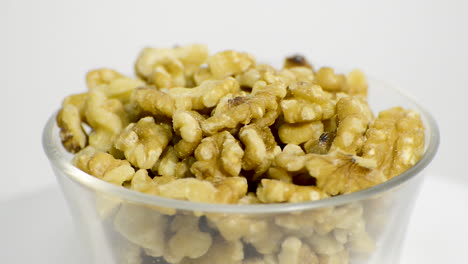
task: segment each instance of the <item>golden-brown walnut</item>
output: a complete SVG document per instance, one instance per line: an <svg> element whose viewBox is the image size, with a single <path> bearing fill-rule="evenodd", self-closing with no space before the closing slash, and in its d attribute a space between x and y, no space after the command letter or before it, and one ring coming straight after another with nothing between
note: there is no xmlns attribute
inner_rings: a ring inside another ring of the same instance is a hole
<svg viewBox="0 0 468 264"><path fill-rule="evenodd" d="M296 172L305 169L305 164L307 157L301 147L297 145L293 144L288 144L283 148L282 152L275 156L275 166L283 169L289 172Z"/></svg>
<svg viewBox="0 0 468 264"><path fill-rule="evenodd" d="M217 179L232 176L238 176L240 172L242 164L242 157L244 156L244 152L239 142L227 131L223 131L212 136L204 138L195 150L195 157L197 161L192 165L191 170L194 175L198 178L205 179Z"/></svg>
<svg viewBox="0 0 468 264"><path fill-rule="evenodd" d="M301 186L276 180L266 179L261 179L261 186L257 188L257 196L260 201L264 203L270 203L293 202L299 202L319 200L329 196L323 192L318 188L314 186Z"/></svg>
<svg viewBox="0 0 468 264"><path fill-rule="evenodd" d="M278 105L274 96L266 92L264 93L260 93L254 96L239 96L228 100L226 104L219 105L215 110L213 115L202 122L201 127L206 134L211 135L223 129L230 128L234 128L240 124L248 124L254 119L259 119L265 116L268 111L276 111ZM268 126L272 124L264 124Z"/></svg>
<svg viewBox="0 0 468 264"><path fill-rule="evenodd" d="M292 143L297 145L301 144L310 140L317 140L323 132L323 123L320 121L309 121L311 122L295 123L296 124L285 123L281 124L278 129L278 134L282 142L286 144Z"/></svg>
<svg viewBox="0 0 468 264"><path fill-rule="evenodd" d="M75 166L84 171L96 177L113 184L120 185L129 180L131 180L135 172L128 161L116 159L111 155L107 153L99 151L92 147L88 146L76 154L72 162Z"/></svg>
<svg viewBox="0 0 468 264"><path fill-rule="evenodd" d="M282 76L287 77L290 81L290 83L297 82L315 83L315 74L312 69L305 67L293 67L295 68L284 69L280 72Z"/></svg>
<svg viewBox="0 0 468 264"><path fill-rule="evenodd" d="M88 93L85 108L85 113L87 121L92 128L97 129L102 128L114 133L118 133L122 128L126 122L126 114L122 105L120 101L113 99L107 98L105 94L99 91L92 91Z"/></svg>
<svg viewBox="0 0 468 264"><path fill-rule="evenodd" d="M246 53L242 53L232 50L225 51L219 52L209 57L207 61L210 71L215 79L220 79L237 74L239 74L245 71L251 67L255 66L255 61L254 57Z"/></svg>
<svg viewBox="0 0 468 264"><path fill-rule="evenodd" d="M230 99L239 98L252 96L254 97L258 94L268 94L267 96L261 95L261 96L266 98L270 97L273 101L272 95L277 97L285 95L278 95L278 93L284 93L281 91L286 91L286 84L272 84L265 86L263 90L256 90L257 85L254 86L252 93L248 94L249 93L235 95L228 99ZM251 123L253 123L260 127L265 127L270 126L274 123L281 113L281 108L272 104L266 108L266 113L262 117L251 120ZM216 108L223 111L229 111L229 109L224 108ZM227 103L232 103L232 99L231 101L228 100ZM228 107L230 105L226 104Z"/></svg>
<svg viewBox="0 0 468 264"><path fill-rule="evenodd" d="M221 236L216 236L213 241L211 246L207 253L199 258L195 259L189 259L187 258L182 261L181 264L212 264L216 263L229 264L243 264L242 260L244 259L244 255L243 246L242 242L238 240L234 241L225 241Z"/></svg>
<svg viewBox="0 0 468 264"><path fill-rule="evenodd" d="M314 235L304 238L307 242L317 254L324 255L333 255L338 253L343 250L344 250L344 245L340 243L336 240L332 234L320 235L322 234L312 234Z"/></svg>
<svg viewBox="0 0 468 264"><path fill-rule="evenodd" d="M396 143L395 156L393 162L392 169L389 176L391 178L396 176L405 171L415 164L422 156L424 149L424 142L425 138L424 131L424 126L419 114L414 111L407 111L404 117L399 120L397 124L397 132L399 136Z"/></svg>
<svg viewBox="0 0 468 264"><path fill-rule="evenodd" d="M200 129L199 121L202 117L198 112L192 111L179 111L173 114L173 128L175 132L188 142L193 142L201 140L202 134L201 127Z"/></svg>
<svg viewBox="0 0 468 264"><path fill-rule="evenodd" d="M355 96L366 97L368 88L367 81L365 76L362 72L358 70L354 70L348 73L348 75L346 76L342 74L336 74L332 68L324 67L320 68L316 75L316 81L324 90L335 93L342 92Z"/></svg>
<svg viewBox="0 0 468 264"><path fill-rule="evenodd" d="M216 215L207 215L208 223L213 226L213 228L217 229L224 239L228 241L234 241L238 240L256 230L258 224L260 226L266 225L265 221L250 219L245 216L241 215L232 215L228 216L224 215Z"/></svg>
<svg viewBox="0 0 468 264"><path fill-rule="evenodd" d="M117 72L117 71L105 68L89 71L86 77L87 86L90 91L99 91L105 94L109 98L115 99L119 99L124 102L128 101L133 90L138 87L146 85L143 81L127 77Z"/></svg>
<svg viewBox="0 0 468 264"><path fill-rule="evenodd" d="M349 154L355 154L359 152L363 145L365 139L364 135L368 126L372 120L373 116L367 103L359 98L351 97L340 98L337 104L337 110L338 126L335 139L333 141L330 151L340 151Z"/></svg>
<svg viewBox="0 0 468 264"><path fill-rule="evenodd" d="M168 146L161 155L160 159L155 164L151 170L156 174L163 176L166 176L176 178L180 178L193 177L194 175L190 172L190 168L196 160L192 155L181 160L178 159L177 153L172 146Z"/></svg>
<svg viewBox="0 0 468 264"><path fill-rule="evenodd" d="M280 152L280 148L278 147L269 127L261 128L256 125L248 125L241 128L239 132L239 137L245 147L245 153L242 160L243 160L242 168L245 170L255 170L255 174L258 175L262 174L267 171L271 164L276 154Z"/></svg>
<svg viewBox="0 0 468 264"><path fill-rule="evenodd" d="M146 207L123 203L115 217L114 224L116 230L129 241L145 249L146 254L148 254L154 257L159 257L164 254L166 247L166 240L165 235L167 228L167 218L156 211L153 210Z"/></svg>
<svg viewBox="0 0 468 264"><path fill-rule="evenodd" d="M229 109L231 102L232 104L232 99L238 97L242 97L242 96L238 94L242 91L239 91L235 93L229 93L222 97L219 101L216 106L211 112L210 116L215 116L220 115L227 111Z"/></svg>
<svg viewBox="0 0 468 264"><path fill-rule="evenodd" d="M308 245L302 242L299 238L290 236L286 238L281 245L281 250L278 256L278 264L320 264L317 255L312 251Z"/></svg>
<svg viewBox="0 0 468 264"><path fill-rule="evenodd" d="M321 87L315 84L310 84L306 82L294 82L289 87L292 96L281 101L281 106L285 122L294 123L307 121L322 120L330 118L335 114L335 104L331 95L323 91Z"/></svg>
<svg viewBox="0 0 468 264"><path fill-rule="evenodd" d="M165 88L182 87L186 86L186 81L184 71L184 66L180 60L173 58L164 58L158 62L158 64L153 66L153 71L151 75L147 79L149 83L153 83L160 89Z"/></svg>
<svg viewBox="0 0 468 264"><path fill-rule="evenodd" d="M114 140L117 135L115 135L106 130L100 129L102 130L95 130L91 132L88 138L89 146L92 146L102 151L106 151L110 153L116 157L121 159L123 158L119 151L114 148L113 145Z"/></svg>
<svg viewBox="0 0 468 264"><path fill-rule="evenodd" d="M333 255L318 255L320 264L348 264L349 262L349 254L347 250L344 249L339 252Z"/></svg>
<svg viewBox="0 0 468 264"><path fill-rule="evenodd" d="M179 159L176 152L172 146L168 146L163 152L160 157L160 158L155 164L151 170L159 175L166 176L170 176L175 177L175 173L176 167L179 161Z"/></svg>
<svg viewBox="0 0 468 264"><path fill-rule="evenodd" d="M291 99L283 99L280 103L284 118L288 123L294 123L307 121L320 120L321 116L317 113L321 113L321 108L316 105L303 100Z"/></svg>
<svg viewBox="0 0 468 264"><path fill-rule="evenodd" d="M352 203L342 206L338 207L334 207L324 208L320 210L315 210L310 212L312 218L315 222L314 229L317 234L323 235L330 234L331 231L338 229L343 229L349 231L354 229L357 223L363 223L363 209L361 204L356 203Z"/></svg>
<svg viewBox="0 0 468 264"><path fill-rule="evenodd" d="M405 115L406 111L398 106L381 112L366 132L366 140L362 149L362 156L365 158L374 160L376 162L376 166L380 168L384 174L388 176L392 168L395 144L398 137L397 124L400 119Z"/></svg>
<svg viewBox="0 0 468 264"><path fill-rule="evenodd" d="M291 84L289 88L291 93L293 97L305 100L314 103L318 104L322 109L322 115L324 120L332 116L335 112L335 106L333 100L332 101L333 96L325 91L319 86L315 84L310 84L312 83L302 81L298 81Z"/></svg>
<svg viewBox="0 0 468 264"><path fill-rule="evenodd" d="M100 86L94 89L102 92L109 98L118 99L125 103L129 101L132 93L136 88L145 86L145 83L140 80L130 78L126 77L123 77L118 79L114 80L107 85Z"/></svg>
<svg viewBox="0 0 468 264"><path fill-rule="evenodd" d="M208 67L203 65L204 66L200 66L195 72L193 76L194 81L196 86L200 85L203 82L207 80L212 79L212 75Z"/></svg>
<svg viewBox="0 0 468 264"><path fill-rule="evenodd" d="M87 147L83 149L74 156L72 161L73 165L79 169L85 172L89 173L88 164L89 160L97 153L99 152L98 150L91 146L87 146Z"/></svg>
<svg viewBox="0 0 468 264"><path fill-rule="evenodd" d="M366 140L362 149L362 157L369 160L373 160L377 166L387 178L391 178L399 174L415 164L422 154L424 143L424 128L419 115L412 111L405 110L400 107L396 107L381 112L366 133Z"/></svg>
<svg viewBox="0 0 468 264"><path fill-rule="evenodd" d="M173 116L172 122L173 124L173 128L176 134L181 136L182 139L176 144L174 148L179 158L183 158L187 157L191 155L202 139L202 131L200 126L200 122L204 119L198 112L194 111L176 111Z"/></svg>
<svg viewBox="0 0 468 264"><path fill-rule="evenodd" d="M194 153L194 151L200 142L201 140L201 138L200 137L200 141L190 142L188 142L183 139L179 139L175 145L174 150L175 148L176 156L179 158L184 159L188 157Z"/></svg>
<svg viewBox="0 0 468 264"><path fill-rule="evenodd" d="M185 69L185 73L187 76L191 75L205 62L208 57L208 49L205 45L195 44L187 45L174 48L176 53L179 59L184 65Z"/></svg>
<svg viewBox="0 0 468 264"><path fill-rule="evenodd" d="M190 98L191 107L182 109L183 110L202 110L214 107L217 105L221 98L230 93L235 93L239 91L240 87L238 83L235 79L229 77L222 80L207 80L203 82L198 86L193 88L178 88L170 89L167 93L174 99L175 103L179 100L186 98ZM182 108L176 106L177 110Z"/></svg>
<svg viewBox="0 0 468 264"><path fill-rule="evenodd" d="M244 215L230 215L226 216L220 215L208 215L208 220L214 228L216 228L225 240L232 241L242 240L246 243L250 243L260 254L272 254L279 251L281 238L283 237L283 232L271 221L263 219L259 219L252 217L247 217Z"/></svg>
<svg viewBox="0 0 468 264"><path fill-rule="evenodd" d="M366 103L358 98L346 97L339 100L337 108L339 122L335 138L327 155L308 154L307 165L310 175L317 179L317 186L331 195L353 192L367 188L383 182L397 173L392 173L398 165L398 151L399 143L408 142L407 152L411 157L412 153L417 153L405 167L409 167L420 158L424 139L423 125L418 115L411 111L407 111L401 108L393 108L382 112L367 131L367 127L373 118ZM362 156L354 155L362 151ZM410 136L405 139L405 133ZM399 130L399 123L403 124ZM406 157L400 153L400 157Z"/></svg>
<svg viewBox="0 0 468 264"><path fill-rule="evenodd" d="M161 175L163 176L155 176L153 179L154 182L157 183L158 186L161 185L162 185L175 181L177 178L173 176L165 175ZM159 187L158 188L159 191Z"/></svg>
<svg viewBox="0 0 468 264"><path fill-rule="evenodd" d="M177 178L182 178L193 177L195 176L191 171L190 169L195 162L196 162L196 159L192 156L190 156L183 159L176 164L174 172L175 174L173 175Z"/></svg>
<svg viewBox="0 0 468 264"><path fill-rule="evenodd" d="M250 192L238 200L238 204L241 205L257 204L260 203L260 202L256 196L256 194L252 192Z"/></svg>
<svg viewBox="0 0 468 264"><path fill-rule="evenodd" d="M130 189L144 193L150 194L152 195L156 195L158 194L158 190L157 183L152 180L148 175L148 174L147 170L141 169L140 168L134 175L131 181Z"/></svg>
<svg viewBox="0 0 468 264"><path fill-rule="evenodd" d="M243 241L252 245L256 250L258 252L264 255L275 254L280 250L280 242L284 235L282 231L271 221L255 221L248 227L249 231L242 237Z"/></svg>
<svg viewBox="0 0 468 264"><path fill-rule="evenodd" d="M286 169L278 167L277 168L274 162L273 165L268 169L267 174L267 178L281 181L291 183L292 181L292 176ZM275 160L276 158L279 154L275 156Z"/></svg>
<svg viewBox="0 0 468 264"><path fill-rule="evenodd" d="M172 138L172 128L166 124L156 124L153 117L146 117L141 119L136 123L129 124L115 141L115 147L120 150L123 151L126 158L133 165L142 169L149 169L153 167L158 160L162 152Z"/></svg>
<svg viewBox="0 0 468 264"><path fill-rule="evenodd" d="M239 83L241 87L249 89L250 88L251 89L258 81L262 79L262 72L256 67L254 68L251 68L240 74L236 75L236 79Z"/></svg>
<svg viewBox="0 0 468 264"><path fill-rule="evenodd" d="M243 177L229 177L214 183L217 189L215 200L218 203L223 203L228 204L237 203L242 197L246 196L248 188L247 178Z"/></svg>
<svg viewBox="0 0 468 264"><path fill-rule="evenodd" d="M241 86L245 89L251 88L251 94L254 95L266 92L277 97L279 100L285 97L287 93L287 88L290 83L294 78L293 74L284 74L283 72L279 72L271 66L262 64L250 69L243 73L236 76L236 78Z"/></svg>
<svg viewBox="0 0 468 264"><path fill-rule="evenodd" d="M346 81L346 77L342 74L335 74L334 70L331 68L327 67L323 67L318 70L318 71L316 75L316 80L319 85L326 91L335 92L343 91L343 87L345 86Z"/></svg>
<svg viewBox="0 0 468 264"><path fill-rule="evenodd" d="M128 123L128 117L122 104L118 99L108 99L102 92L96 91L90 91L88 94L85 109L85 115L87 122L93 130L89 136L89 145L103 151L108 151L112 148L113 140L122 130Z"/></svg>
<svg viewBox="0 0 468 264"><path fill-rule="evenodd" d="M86 83L89 90L93 90L98 87L103 85L107 85L109 84L116 79L124 77L122 74L112 69L105 68L102 68L98 69L89 71L86 75Z"/></svg>
<svg viewBox="0 0 468 264"><path fill-rule="evenodd" d="M222 179L214 183L206 180L202 180L194 178L187 178L172 180L163 184L159 183L158 187L159 195L165 197L196 202L217 203L237 203L238 200L246 195L247 191L247 182L245 178L241 177L232 177L228 178Z"/></svg>
<svg viewBox="0 0 468 264"><path fill-rule="evenodd" d="M224 133L224 138L221 146L220 157L221 164L225 172L232 176L235 176L239 174L241 166L241 162L243 155L244 157L244 152L241 147L238 141L229 134Z"/></svg>
<svg viewBox="0 0 468 264"><path fill-rule="evenodd" d="M296 212L277 215L275 218L275 224L283 228L285 233L299 237L306 237L312 235L315 231L314 232L315 226L315 221L316 219L315 214L309 211L305 211L300 213Z"/></svg>
<svg viewBox="0 0 468 264"><path fill-rule="evenodd" d="M186 97L182 97L174 98L169 95L165 92L157 89L154 87L148 86L135 89L132 94L130 98L131 105L133 108L132 110L136 112L146 112L156 116L172 117L173 114L176 109L184 110L188 110L192 107L191 98Z"/></svg>
<svg viewBox="0 0 468 264"><path fill-rule="evenodd" d="M178 263L186 257L188 258L195 259L205 255L212 245L212 238L209 233L203 232L199 228L199 218L194 216L184 215L177 215L172 221L170 225L170 230L175 233L167 240L167 249L163 256L165 260L171 263Z"/></svg>
<svg viewBox="0 0 468 264"><path fill-rule="evenodd" d="M62 103L62 108L66 105L71 105L75 106L78 110L79 111L81 120L86 122L85 113L86 106L86 102L88 97L88 93L86 91L85 93L75 94L70 95L66 97L65 98Z"/></svg>
<svg viewBox="0 0 468 264"><path fill-rule="evenodd" d="M283 70L279 71L277 70L273 67L269 65L260 65L256 68L259 69L262 74L262 80L268 84L278 84L285 83L287 87L290 84L295 81L295 77L293 73L291 76L291 72L288 70ZM283 97L285 96L281 96L279 97Z"/></svg>
<svg viewBox="0 0 468 264"><path fill-rule="evenodd" d="M138 76L151 83L154 83L165 86L170 85L167 87L160 87L163 88L169 88L173 86L185 86L187 80L184 78L192 75L200 65L204 63L208 56L208 51L205 45L188 45L170 49L166 48L145 48L139 55L135 64L135 69Z"/></svg>
<svg viewBox="0 0 468 264"><path fill-rule="evenodd" d="M252 88L251 95L254 96L258 94L266 93L274 96L278 99L282 99L283 98L287 95L288 91L287 89L289 81L285 79L281 76L276 76L274 77L278 79L271 80L273 81L273 83L269 83L265 81L261 80L262 81L257 81Z"/></svg>
<svg viewBox="0 0 468 264"><path fill-rule="evenodd" d="M347 74L346 81L347 89L346 89L348 94L353 95L365 97L367 97L368 90L368 86L366 78L364 74L364 73L359 70L353 70Z"/></svg>
<svg viewBox="0 0 468 264"><path fill-rule="evenodd" d="M274 95L280 99L284 98L287 94L287 87L295 80L295 76L292 72L284 70L280 72L268 65L259 65L255 70L260 74L260 78L255 81L250 79L252 90L253 95L263 92L267 92Z"/></svg>
<svg viewBox="0 0 468 264"><path fill-rule="evenodd" d="M252 178L250 179L254 181L263 177L264 173L266 173L273 163L276 155L280 154L281 153L281 149L279 146L275 146L275 147L267 152L267 156L265 160L257 167L254 170L254 174Z"/></svg>
<svg viewBox="0 0 468 264"><path fill-rule="evenodd" d="M56 120L57 124L60 129L60 136L62 143L66 150L72 153L75 153L82 149L86 146L87 142L87 134L83 128L79 110L77 107L71 104L65 104L62 108L57 115Z"/></svg>
<svg viewBox="0 0 468 264"><path fill-rule="evenodd" d="M117 185L121 186L126 182L132 179L135 171L126 160L122 160L116 159L111 155L107 153L102 152L98 152L90 159L87 165L88 173L107 182Z"/></svg>
<svg viewBox="0 0 468 264"><path fill-rule="evenodd" d="M257 167L266 159L267 155L267 146L263 140L261 131L255 126L245 126L240 130L239 136L241 140L245 146L245 154L243 160L243 168L246 170L251 170Z"/></svg>
<svg viewBox="0 0 468 264"><path fill-rule="evenodd" d="M199 202L213 203L215 200L217 190L215 186L210 182L193 178L183 178L175 180L169 182L158 186L159 194L164 197L182 200L186 200L190 201Z"/></svg>
<svg viewBox="0 0 468 264"><path fill-rule="evenodd" d="M368 254L374 251L376 247L375 241L372 238L366 231L366 222L361 218L354 222L354 225L350 229L346 230L348 239L346 242L349 249L349 251ZM340 230L344 231L342 229L335 229L335 231ZM336 239L336 232L335 234L334 233Z"/></svg>
<svg viewBox="0 0 468 264"><path fill-rule="evenodd" d="M326 155L312 154L308 154L306 165L309 174L317 179L317 187L329 195L333 195L349 193L368 188L385 181L386 179L385 175L379 170L374 168L376 165L374 160L364 159L364 158L339 152L333 152Z"/></svg>

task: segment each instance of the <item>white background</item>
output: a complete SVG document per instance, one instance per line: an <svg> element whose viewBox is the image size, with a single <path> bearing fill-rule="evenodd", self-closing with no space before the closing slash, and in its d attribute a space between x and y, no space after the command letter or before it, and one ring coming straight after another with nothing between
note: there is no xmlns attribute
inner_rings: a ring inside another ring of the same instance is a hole
<svg viewBox="0 0 468 264"><path fill-rule="evenodd" d="M88 70L99 67L111 67L123 72L132 72L133 61L143 46L171 46L175 44L206 43L212 50L235 49L251 52L259 57L278 60L286 55L299 52L307 55L312 64L362 69L367 73L405 89L434 115L440 127L442 141L439 152L430 169L429 176L465 187L468 182L466 168L468 124L468 1L417 1L240 1L93 1L89 0L73 1L0 1L0 75L2 128L0 132L1 147L0 200L6 204L29 193L57 185L41 146L41 133L46 120L60 105L62 98L68 94L84 91L84 76ZM0 220L8 212L0 210ZM436 187L434 196L439 195Z"/></svg>

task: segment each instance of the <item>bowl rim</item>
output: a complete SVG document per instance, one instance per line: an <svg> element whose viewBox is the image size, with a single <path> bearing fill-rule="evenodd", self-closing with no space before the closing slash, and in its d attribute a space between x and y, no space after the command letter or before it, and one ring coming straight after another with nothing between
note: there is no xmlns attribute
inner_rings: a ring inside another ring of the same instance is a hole
<svg viewBox="0 0 468 264"><path fill-rule="evenodd" d="M413 166L401 174L385 182L366 189L348 194L340 195L320 200L295 203L265 204L237 205L239 204L221 204L194 202L174 199L142 193L108 183L89 174L75 167L65 156L66 152L62 145L58 135L58 128L56 124L56 119L57 111L49 118L44 128L42 138L42 142L44 150L53 168L59 170L59 172L55 171L57 177L66 177L71 180L92 191L115 197L120 200L153 206L181 210L216 213L247 214L272 214L297 211L308 210L319 208L335 206L367 199L396 188L406 182L418 175L428 166L435 156L439 146L440 140L440 134L439 129L432 115L417 103L414 98L401 90L376 79L367 77L369 82L376 83L386 89L390 89L407 99L421 115L422 119L425 120L427 142L424 153L420 160Z"/></svg>

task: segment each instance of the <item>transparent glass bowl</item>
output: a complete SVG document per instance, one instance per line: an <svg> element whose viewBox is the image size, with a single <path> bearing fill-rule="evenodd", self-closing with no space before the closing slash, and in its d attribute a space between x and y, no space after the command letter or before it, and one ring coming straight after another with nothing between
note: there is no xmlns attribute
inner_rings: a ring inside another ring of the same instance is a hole
<svg viewBox="0 0 468 264"><path fill-rule="evenodd" d="M291 204L233 205L207 204L175 200L143 194L110 184L94 177L78 169L71 164L72 155L66 152L59 139L59 130L55 123L55 114L50 118L43 132L43 146L69 205L76 225L84 243L88 246L90 262L99 264L122 263L241 264L274 264L293 264L297 263L328 264L362 263L389 264L398 264L407 225L427 167L435 155L439 142L439 134L437 126L430 114L423 109L412 99L397 89L391 88L381 82L370 79L369 84L369 101L374 113L395 106L415 109L421 113L426 129L426 144L424 156L417 164L402 174L384 183L362 191L317 201Z"/></svg>

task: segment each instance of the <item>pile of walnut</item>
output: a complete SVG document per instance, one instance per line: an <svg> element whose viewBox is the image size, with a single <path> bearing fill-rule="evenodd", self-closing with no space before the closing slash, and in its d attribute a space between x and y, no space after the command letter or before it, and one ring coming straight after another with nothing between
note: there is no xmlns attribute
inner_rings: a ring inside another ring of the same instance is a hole
<svg viewBox="0 0 468 264"><path fill-rule="evenodd" d="M67 96L57 117L62 142L67 150L76 154L74 164L82 170L111 183L146 193L184 200L213 203L238 203L251 191L259 203L302 202L358 191L383 182L401 173L416 163L422 154L424 143L424 128L420 118L416 112L397 107L381 112L375 119L366 101L367 85L364 75L359 71L352 71L347 75L337 74L330 68L322 68L317 71L301 56L288 57L281 71L268 65L258 64L250 54L227 50L210 56L204 45L190 45L170 49L147 48L142 51L135 64L137 78L131 78L109 69L92 70L86 76L88 92ZM89 133L85 131L83 123L90 128Z"/></svg>
<svg viewBox="0 0 468 264"><path fill-rule="evenodd" d="M134 264L166 263L175 264L348 264L352 259L352 253L361 254L371 253L375 246L373 240L366 232L362 204L355 203L335 208L322 208L306 212L279 214L272 216L263 215L259 216L207 214L200 216L180 212L174 215L166 215L156 210L133 204L122 204L114 217L114 227L122 238L117 263Z"/></svg>
<svg viewBox="0 0 468 264"><path fill-rule="evenodd" d="M80 169L107 182L147 194L197 202L239 204L302 202L358 191L378 184L398 175L416 163L422 155L424 144L424 127L417 112L397 107L383 111L375 118L367 104L367 85L364 75L359 71L336 75L332 68L322 68L317 71L301 56L287 57L282 71L265 64L258 64L250 54L227 50L209 56L205 45L191 45L170 49L145 48L135 63L137 78L131 78L109 69L91 70L86 77L88 92L67 96L56 118L64 148L76 154L73 163ZM206 263L249 264L343 264L348 262L350 252L370 252L374 245L366 230L362 204L358 203L297 213L254 217L227 215L193 215L122 204L113 221L116 229L128 242L128 249L123 251L124 263L142 263L141 251L157 263L202 264Z"/></svg>

